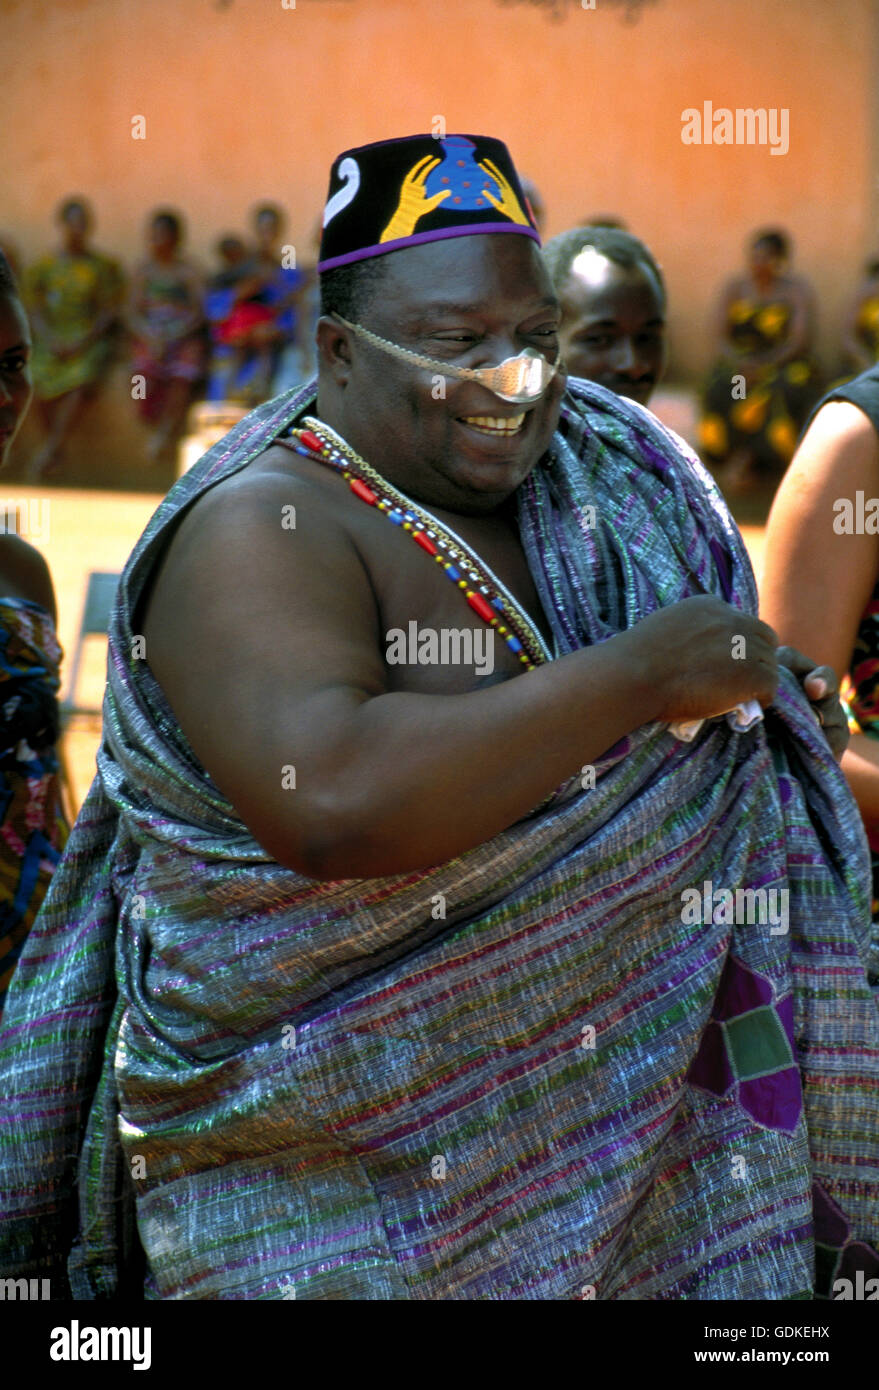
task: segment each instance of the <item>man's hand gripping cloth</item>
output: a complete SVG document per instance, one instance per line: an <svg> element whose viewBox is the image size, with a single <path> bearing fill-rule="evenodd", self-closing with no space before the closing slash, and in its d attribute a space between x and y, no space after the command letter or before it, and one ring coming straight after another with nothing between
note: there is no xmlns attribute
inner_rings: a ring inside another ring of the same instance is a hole
<svg viewBox="0 0 879 1390"><path fill-rule="evenodd" d="M313 385L256 409L177 483L155 514L125 569L111 629L104 733L97 774L12 985L0 1047L2 1109L0 1274L50 1275L55 1296L103 1297L144 1289L148 1299L778 1299L810 1296L836 1273L869 1266L879 1231L879 1013L865 974L870 926L868 854L856 806L795 679L783 670L776 705L748 733L708 720L688 745L657 724L635 730L553 800L488 843L432 870L373 880L315 882L277 866L252 838L186 745L145 660L133 656L131 613L172 523L209 486L244 467L313 400ZM707 591L755 612L754 577L736 530L707 472L650 414L590 384L572 383L550 455L519 491L522 540L561 654L609 638L659 607Z"/></svg>

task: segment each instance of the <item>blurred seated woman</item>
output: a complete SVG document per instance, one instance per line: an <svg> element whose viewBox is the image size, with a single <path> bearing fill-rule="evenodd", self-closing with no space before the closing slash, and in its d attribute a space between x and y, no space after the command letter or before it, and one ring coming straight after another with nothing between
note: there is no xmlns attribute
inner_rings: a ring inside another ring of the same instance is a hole
<svg viewBox="0 0 879 1390"><path fill-rule="evenodd" d="M195 267L179 254L184 232L180 217L171 210L159 210L151 215L148 225L149 256L134 270L129 307L129 326L134 337L133 372L144 377L144 394L135 397L142 420L154 431L148 447L148 456L154 463L173 450L182 434L186 415L196 386L204 375L206 360L202 279Z"/></svg>
<svg viewBox="0 0 879 1390"><path fill-rule="evenodd" d="M24 289L35 337L31 371L47 439L28 469L31 477L48 476L60 466L65 442L109 368L115 343L114 330L119 317L123 290L123 277L117 262L91 249L88 243L93 219L88 205L80 198L65 199L56 213L63 237L59 250L38 260L25 274Z"/></svg>
<svg viewBox="0 0 879 1390"><path fill-rule="evenodd" d="M57 694L62 653L55 634L56 606L47 563L34 548L4 527L0 533L0 1019L16 963L67 839L67 827L62 814L60 779L54 745L58 736ZM0 254L0 467L5 462L10 445L31 400L30 356L32 344L28 320L6 259Z"/></svg>
<svg viewBox="0 0 879 1390"><path fill-rule="evenodd" d="M269 313L261 322L254 317L248 331L248 344L258 365L248 386L249 399L253 405L268 398L277 391L276 376L285 351L298 346L302 328L301 301L308 277L296 263L295 248L282 244L285 221L284 212L274 204L266 203L256 208L253 214L256 249L247 264L248 273L254 278L240 307L255 313L259 308Z"/></svg>
<svg viewBox="0 0 879 1390"><path fill-rule="evenodd" d="M774 628L782 643L811 651L816 662L833 668L841 684L840 697L848 717L851 740L841 762L864 819L873 862L873 984L879 984L879 365L830 392L817 409L777 493L768 522L760 616Z"/></svg>
<svg viewBox="0 0 879 1390"><path fill-rule="evenodd" d="M210 326L211 354L206 397L209 403L242 402L250 406L267 398L273 373L277 346L281 340L276 325L276 314L269 301L265 271L256 267L242 240L235 235L226 235L219 240L216 247L221 269L209 278L205 302L205 313Z"/></svg>
<svg viewBox="0 0 879 1390"><path fill-rule="evenodd" d="M302 278L296 301L295 337L283 347L271 384L272 394L279 395L294 386L307 381L317 373L316 338L317 323L320 317L320 278L317 271L323 220L319 218L313 225L310 237L310 254L305 264L298 264L298 269Z"/></svg>
<svg viewBox="0 0 879 1390"><path fill-rule="evenodd" d="M843 335L843 350L849 366L856 373L863 372L879 360L879 260L872 260L865 266L863 279L845 323Z"/></svg>
<svg viewBox="0 0 879 1390"><path fill-rule="evenodd" d="M806 280L789 272L790 246L787 236L778 230L757 233L749 243L747 272L729 281L722 296L717 317L719 356L703 388L698 440L702 456L715 470L719 483L729 494L743 491L757 480L758 473L777 473L791 461L801 428L818 394L818 371L811 357L814 312L811 292Z"/></svg>

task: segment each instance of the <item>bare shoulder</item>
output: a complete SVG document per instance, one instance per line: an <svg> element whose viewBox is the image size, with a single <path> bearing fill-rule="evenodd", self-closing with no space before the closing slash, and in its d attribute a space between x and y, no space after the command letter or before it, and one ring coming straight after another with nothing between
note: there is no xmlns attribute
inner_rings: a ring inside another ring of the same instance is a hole
<svg viewBox="0 0 879 1390"><path fill-rule="evenodd" d="M812 491L830 486L841 492L849 488L879 489L879 437L870 419L861 408L848 401L829 401L818 410L801 443L791 466L791 474L799 489L805 487Z"/></svg>
<svg viewBox="0 0 879 1390"><path fill-rule="evenodd" d="M193 640L224 643L235 635L237 642L250 645L257 614L262 644L294 625L309 623L309 611L319 606L324 621L332 611L341 622L346 612L373 606L370 580L348 528L339 517L339 493L344 491L336 477L310 476L307 460L300 470L286 447L273 446L242 470L212 487L192 505L178 526L157 569L141 622L150 650L167 664Z"/></svg>
<svg viewBox="0 0 879 1390"><path fill-rule="evenodd" d="M345 510L347 490L335 476L315 480L288 464L289 451L277 447L208 490L186 513L157 567L144 612L134 617L145 642L145 658L193 751L260 842L274 852L277 839L279 769L290 761L290 743L297 743L301 766L323 746L334 708L348 708L387 689L377 604L371 581L349 529L334 513Z"/></svg>
<svg viewBox="0 0 879 1390"><path fill-rule="evenodd" d="M341 540L345 533L333 504L337 490L327 487L327 469L299 460L285 446L273 445L242 469L208 489L188 510L175 534L167 556L181 557L189 552L216 545L247 538L255 531L275 537L301 530L304 522L304 540L312 539L317 526L321 544Z"/></svg>
<svg viewBox="0 0 879 1390"><path fill-rule="evenodd" d="M55 623L57 619L55 598L48 563L37 549L16 534L0 534L0 597L13 597L27 599L39 604L49 612Z"/></svg>
<svg viewBox="0 0 879 1390"><path fill-rule="evenodd" d="M851 535L840 529L836 518L856 503L857 497L879 497L879 437L865 412L847 401L831 401L821 407L813 418L778 489L768 518L765 575L768 587L776 587L812 572L819 584L839 591L855 580L860 589L875 582L878 540L871 526ZM827 609L826 597L821 606Z"/></svg>
<svg viewBox="0 0 879 1390"><path fill-rule="evenodd" d="M818 410L777 492L767 524L763 580L761 586L761 616L775 629L781 641L808 653L816 662L829 664L839 676L849 668L860 619L875 585L879 566L879 536L874 531L872 501L879 496L879 438L865 413L848 402L832 401Z"/></svg>

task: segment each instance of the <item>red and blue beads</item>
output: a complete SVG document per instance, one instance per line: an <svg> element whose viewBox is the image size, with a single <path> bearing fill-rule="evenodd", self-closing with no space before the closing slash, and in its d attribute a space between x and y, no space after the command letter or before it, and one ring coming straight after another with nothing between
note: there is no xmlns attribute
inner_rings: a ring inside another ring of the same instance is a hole
<svg viewBox="0 0 879 1390"><path fill-rule="evenodd" d="M388 499L351 471L349 462L341 451L319 437L310 429L288 431L291 436L300 442L292 446L301 456L329 464L342 474L353 494L369 505L384 513L391 522L409 533L417 544L440 565L446 575L463 593L469 607L501 636L510 650L528 670L539 664L527 653L521 640L501 619L510 620L505 603L498 594L492 594L488 586L480 582L480 575L471 569L468 576L442 552L449 548L449 543L429 528L413 513Z"/></svg>

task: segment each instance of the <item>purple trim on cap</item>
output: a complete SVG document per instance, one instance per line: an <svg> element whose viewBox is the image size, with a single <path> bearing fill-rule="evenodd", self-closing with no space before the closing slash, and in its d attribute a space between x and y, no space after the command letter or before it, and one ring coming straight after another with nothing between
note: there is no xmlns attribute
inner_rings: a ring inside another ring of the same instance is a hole
<svg viewBox="0 0 879 1390"><path fill-rule="evenodd" d="M461 226L443 228L381 243L317 263L317 270L320 275L334 268L397 250L407 246L473 234L516 233L527 235L541 246L540 234L531 226L508 222L495 223L465 224Z"/></svg>

